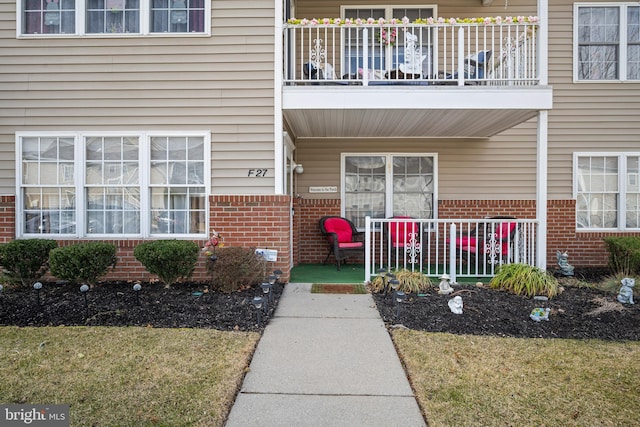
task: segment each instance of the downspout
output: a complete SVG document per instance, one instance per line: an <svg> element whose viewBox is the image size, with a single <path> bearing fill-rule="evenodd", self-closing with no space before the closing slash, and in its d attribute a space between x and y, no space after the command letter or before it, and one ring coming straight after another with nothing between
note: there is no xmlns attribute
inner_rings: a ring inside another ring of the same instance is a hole
<svg viewBox="0 0 640 427"><path fill-rule="evenodd" d="M547 178L548 142L548 110L538 111L537 129L536 190L536 217L538 221L537 246L537 267L546 271L547 261L547 214L548 182ZM538 46L539 50L538 67L539 85L544 86L548 86L548 29L549 25L548 16L548 0L538 0L538 15L540 23L538 33Z"/></svg>
<svg viewBox="0 0 640 427"><path fill-rule="evenodd" d="M274 109L273 111L274 129L273 133L274 141L274 195L280 195L285 194L284 183L284 170L283 155L284 151L283 140L282 90L283 74L283 5L281 0L274 0L275 17L274 34Z"/></svg>

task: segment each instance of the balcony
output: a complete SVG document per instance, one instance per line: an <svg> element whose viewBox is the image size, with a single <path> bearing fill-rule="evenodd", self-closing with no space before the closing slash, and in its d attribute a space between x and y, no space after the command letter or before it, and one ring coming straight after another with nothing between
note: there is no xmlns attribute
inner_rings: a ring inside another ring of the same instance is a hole
<svg viewBox="0 0 640 427"><path fill-rule="evenodd" d="M453 137L486 138L535 117L538 111L552 109L552 90L542 82L539 64L538 23L527 19L521 22L481 22L361 23L296 21L284 25L283 111L288 126L297 137Z"/></svg>

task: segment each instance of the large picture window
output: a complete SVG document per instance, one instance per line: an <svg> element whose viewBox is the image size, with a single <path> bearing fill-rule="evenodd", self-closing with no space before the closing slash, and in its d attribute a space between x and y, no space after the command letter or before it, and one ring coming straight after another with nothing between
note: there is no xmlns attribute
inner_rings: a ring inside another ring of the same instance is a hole
<svg viewBox="0 0 640 427"><path fill-rule="evenodd" d="M622 154L596 153L598 154L576 154L574 160L574 193L576 200L576 211L577 229L640 229L640 185L638 181L640 170L640 153Z"/></svg>
<svg viewBox="0 0 640 427"><path fill-rule="evenodd" d="M121 135L64 135L24 134L16 137L20 154L18 188L18 227L20 236L39 235L66 235L78 237L109 236L197 235L206 236L206 191L209 137L206 133L177 135L144 133Z"/></svg>
<svg viewBox="0 0 640 427"><path fill-rule="evenodd" d="M635 81L640 80L640 7L637 3L601 4L596 6L584 3L575 5L574 16L574 43L576 47L574 51L574 62L575 66L574 77L576 81L609 81L613 80L628 81Z"/></svg>
<svg viewBox="0 0 640 427"><path fill-rule="evenodd" d="M46 36L59 35L138 35L176 33L197 34L209 34L209 28L205 25L210 19L211 0L19 0L20 13L18 27L20 36L33 35L42 35ZM76 26L76 22L80 22L80 27Z"/></svg>
<svg viewBox="0 0 640 427"><path fill-rule="evenodd" d="M365 227L365 217L386 218L393 216L407 216L426 219L434 218L436 214L434 208L437 195L436 175L436 158L434 154L343 154L342 159L342 215L354 222L359 229Z"/></svg>

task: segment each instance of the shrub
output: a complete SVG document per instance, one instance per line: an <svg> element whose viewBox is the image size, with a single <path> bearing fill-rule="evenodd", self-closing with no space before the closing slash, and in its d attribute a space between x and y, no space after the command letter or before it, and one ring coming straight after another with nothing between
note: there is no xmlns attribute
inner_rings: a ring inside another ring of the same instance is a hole
<svg viewBox="0 0 640 427"><path fill-rule="evenodd" d="M4 277L12 283L19 284L23 286L31 286L42 277L45 275L49 268L49 252L57 247L57 243L55 240L39 239L26 239L24 240L17 240L4 244L0 245L0 264L4 269Z"/></svg>
<svg viewBox="0 0 640 427"><path fill-rule="evenodd" d="M549 273L536 267L518 263L513 264L505 264L499 267L489 284L490 288L504 290L519 295L525 295L530 297L537 296L546 296L550 299L559 293L559 282Z"/></svg>
<svg viewBox="0 0 640 427"><path fill-rule="evenodd" d="M613 274L606 277L599 283L595 285L596 288L610 294L618 294L622 285L622 279L629 277L633 278L637 284L632 289L633 291L634 299L640 298L640 289L637 285L640 284L640 278L620 272Z"/></svg>
<svg viewBox="0 0 640 427"><path fill-rule="evenodd" d="M265 280L266 272L266 262L263 257L255 253L255 248L229 247L217 248L214 255L217 258L215 262L208 261L211 274L211 285L213 289L223 292L231 292L261 283Z"/></svg>
<svg viewBox="0 0 640 427"><path fill-rule="evenodd" d="M84 242L54 249L50 252L50 265L51 273L57 278L75 283L85 283L91 286L96 285L100 277L104 276L107 272L109 268L115 267L116 263L116 249L115 245L104 242Z"/></svg>
<svg viewBox="0 0 640 427"><path fill-rule="evenodd" d="M191 241L177 240L158 240L141 243L134 248L134 256L145 268L149 273L156 274L167 288L181 279L185 279L190 277L195 269L200 249L196 243Z"/></svg>
<svg viewBox="0 0 640 427"><path fill-rule="evenodd" d="M415 293L429 289L432 284L430 278L419 271L411 271L406 269L403 269L393 272L399 282L398 290L407 293ZM378 274L371 282L372 291L377 293L385 291L385 282L388 286L389 279Z"/></svg>
<svg viewBox="0 0 640 427"><path fill-rule="evenodd" d="M609 254L609 266L614 273L619 273L631 275L633 274L637 275L640 274L640 237L626 236L628 237L619 237L611 236L603 238Z"/></svg>

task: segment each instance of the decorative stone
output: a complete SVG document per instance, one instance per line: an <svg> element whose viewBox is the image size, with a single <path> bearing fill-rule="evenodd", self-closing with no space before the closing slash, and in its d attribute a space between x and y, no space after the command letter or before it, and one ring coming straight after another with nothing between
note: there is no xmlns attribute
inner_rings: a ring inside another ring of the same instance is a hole
<svg viewBox="0 0 640 427"><path fill-rule="evenodd" d="M559 272L565 276L574 276L574 267L568 263L568 252L563 252L557 251L557 261L560 268Z"/></svg>
<svg viewBox="0 0 640 427"><path fill-rule="evenodd" d="M633 289L632 289L635 285L635 279L631 278L625 278L621 280L622 286L619 291L619 293L617 297L618 301L624 304L634 304L633 297Z"/></svg>
<svg viewBox="0 0 640 427"><path fill-rule="evenodd" d="M542 320L548 321L549 319L548 317L550 312L550 308L534 308L531 313L530 316L531 319L537 322L539 322Z"/></svg>
<svg viewBox="0 0 640 427"><path fill-rule="evenodd" d="M457 296L449 300L448 304L451 311L455 314L462 314L463 312L463 303L462 298L461 296Z"/></svg>
<svg viewBox="0 0 640 427"><path fill-rule="evenodd" d="M441 280L438 293L440 294L444 294L446 295L451 293L455 290L451 287L449 282L450 278L447 274L443 274L440 278Z"/></svg>

